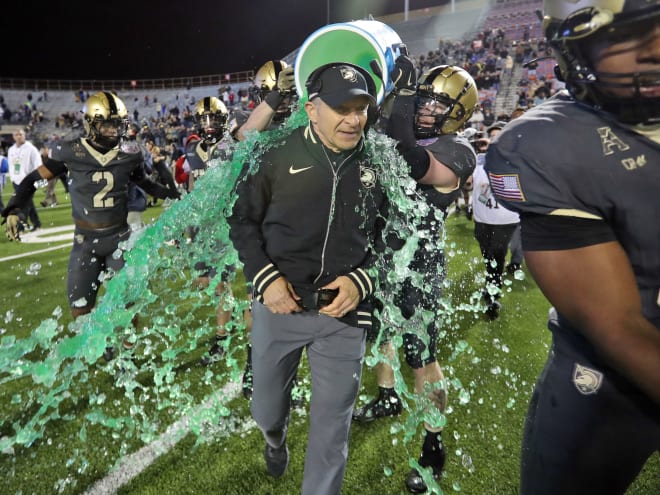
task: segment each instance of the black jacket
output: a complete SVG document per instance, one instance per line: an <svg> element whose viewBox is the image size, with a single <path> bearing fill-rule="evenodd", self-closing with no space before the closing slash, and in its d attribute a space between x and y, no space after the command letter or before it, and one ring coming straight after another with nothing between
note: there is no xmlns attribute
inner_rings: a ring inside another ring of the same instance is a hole
<svg viewBox="0 0 660 495"><path fill-rule="evenodd" d="M362 302L356 311L349 313L346 318L349 323L362 327L370 326L371 310L369 300L374 288L368 272L376 258L372 248L378 243L386 212L386 199L376 172L367 159L362 141L351 153L335 154L324 146L308 125L293 131L282 146L267 151L261 158L259 169L252 174L244 171L236 186L238 196L229 220L231 239L243 263L246 278L253 283L254 296L261 301L263 292L279 275L283 275L298 291L314 291L342 275L348 276L358 288Z"/></svg>

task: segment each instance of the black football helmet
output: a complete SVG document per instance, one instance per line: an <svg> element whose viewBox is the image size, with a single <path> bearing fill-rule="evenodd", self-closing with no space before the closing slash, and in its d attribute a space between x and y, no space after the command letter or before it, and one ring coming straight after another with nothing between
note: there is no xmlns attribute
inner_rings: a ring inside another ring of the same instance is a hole
<svg viewBox="0 0 660 495"><path fill-rule="evenodd" d="M219 98L211 96L207 96L199 100L196 105L194 113L195 123L195 132L207 143L213 144L221 140L227 128L228 116L227 108Z"/></svg>
<svg viewBox="0 0 660 495"><path fill-rule="evenodd" d="M127 110L125 105L121 99L111 92L103 91L93 95L88 98L82 111L84 115L83 120L84 129L85 127L86 138L104 148L111 149L118 145L121 139L125 137L127 132L129 123ZM101 131L102 127L111 128L116 128L117 132L110 135L104 135Z"/></svg>
<svg viewBox="0 0 660 495"><path fill-rule="evenodd" d="M654 36L654 31L660 26L660 0L544 0L544 32L559 64L554 68L558 78L566 83L566 87L577 100L614 115L619 121L630 124L648 124L660 122L660 100L657 89L660 85L660 64L651 60L648 65L656 65L652 70L634 72L599 72L594 69L595 61L589 58L590 48L625 42L645 36Z"/></svg>
<svg viewBox="0 0 660 495"><path fill-rule="evenodd" d="M456 133L472 115L479 105L479 96L475 82L468 72L458 66L441 65L426 70L421 76L418 82L415 124L415 133L418 138L425 138L439 135ZM436 107L444 108L439 113Z"/></svg>

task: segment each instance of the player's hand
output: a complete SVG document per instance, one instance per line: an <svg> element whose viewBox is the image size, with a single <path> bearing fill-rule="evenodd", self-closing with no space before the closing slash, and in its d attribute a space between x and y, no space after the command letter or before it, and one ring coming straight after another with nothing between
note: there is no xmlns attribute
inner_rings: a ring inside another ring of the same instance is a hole
<svg viewBox="0 0 660 495"><path fill-rule="evenodd" d="M6 216L6 220L2 223L6 222L5 231L7 238L11 241L20 241L20 217L16 214L11 213Z"/></svg>
<svg viewBox="0 0 660 495"><path fill-rule="evenodd" d="M291 65L281 70L278 75L277 82L277 88L279 93L283 95L289 94L293 90L295 86L294 69Z"/></svg>
<svg viewBox="0 0 660 495"><path fill-rule="evenodd" d="M173 189L167 188L167 198L175 200L177 200L181 199L181 195L179 191L175 189Z"/></svg>
<svg viewBox="0 0 660 495"><path fill-rule="evenodd" d="M407 96L415 94L417 85L417 71L411 59L405 55L400 55L395 61L395 65L390 74L390 76L395 87L396 93L403 96Z"/></svg>

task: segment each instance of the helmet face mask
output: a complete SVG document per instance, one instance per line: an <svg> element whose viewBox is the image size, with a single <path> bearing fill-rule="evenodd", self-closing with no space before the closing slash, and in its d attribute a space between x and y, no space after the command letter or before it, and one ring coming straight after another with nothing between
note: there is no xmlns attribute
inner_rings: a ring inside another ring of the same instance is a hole
<svg viewBox="0 0 660 495"><path fill-rule="evenodd" d="M418 138L425 138L439 135L456 133L469 119L479 105L478 92L473 78L463 69L453 66L436 66L424 72L420 78L417 90L415 125L415 133Z"/></svg>
<svg viewBox="0 0 660 495"><path fill-rule="evenodd" d="M544 22L545 33L558 61L556 72L567 88L576 99L595 108L610 113L619 121L629 124L651 124L660 122L660 64L657 59L642 63L639 56L640 50L648 48L658 34L660 19L660 3L656 0L580 0L577 5L566 0L547 0L543 3L546 15Z"/></svg>
<svg viewBox="0 0 660 495"><path fill-rule="evenodd" d="M110 149L116 147L119 143L121 139L126 137L129 125L127 109L121 99L109 92L99 92L89 97L83 109L84 116L83 121L87 139L96 144L104 148Z"/></svg>
<svg viewBox="0 0 660 495"><path fill-rule="evenodd" d="M215 97L204 97L197 102L195 109L195 131L205 142L213 144L221 140L227 128L228 118L228 112L223 102Z"/></svg>

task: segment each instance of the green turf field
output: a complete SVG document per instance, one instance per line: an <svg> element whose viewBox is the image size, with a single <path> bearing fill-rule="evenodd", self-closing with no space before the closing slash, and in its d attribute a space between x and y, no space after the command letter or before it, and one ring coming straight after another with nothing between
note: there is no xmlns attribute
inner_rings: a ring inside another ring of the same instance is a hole
<svg viewBox="0 0 660 495"><path fill-rule="evenodd" d="M448 379L450 404L444 436L449 455L444 479L439 484L445 494L496 495L517 493L519 450L523 422L529 396L547 354L549 338L544 322L549 306L529 276L507 280L500 319L490 322L470 309L482 275L481 260L470 222L463 215L451 215L448 220L448 263L450 284L446 296L452 308L447 329L440 343L438 357ZM30 447L8 448L0 454L1 494L111 493L94 484L108 475L126 479L117 492L124 494L254 494L291 495L299 492L306 440L307 408L293 412L288 439L292 460L284 477L274 482L266 473L263 458L263 439L250 418L247 404L239 395L227 403L222 421L202 426L200 432L211 440L199 443L197 434L188 434L172 445L156 444L135 457L117 458L123 428L87 427L82 419L91 409L86 400L61 403L58 417L53 417ZM60 324L65 328L71 320L64 290L70 240L41 243L11 243L2 235L0 242L1 313L0 330L3 350L32 334L42 321L61 311ZM405 429L408 415L353 427L343 494L351 495L406 494L403 481L409 469L408 459L418 457L422 429L413 433ZM24 421L37 411L38 398L25 410L26 398L32 397L31 380L16 376L10 362L0 370L0 437L14 434L12 423ZM202 350L194 350L172 373L191 382L199 382L199 403L220 386L208 381L205 368L198 365ZM118 410L126 406L126 397L101 366L89 374L92 387ZM660 456L656 453L628 493L636 495L660 494ZM58 183L58 207L38 209L44 228L71 224L68 200ZM166 408L152 413L158 437L176 420ZM359 402L368 400L376 391L373 371L365 367ZM207 323L209 339L213 328L213 306L198 316ZM158 206L145 211L144 220L154 222L163 211ZM142 439L132 437L130 454L146 447ZM412 375L402 359L401 373L411 387ZM241 369L244 355L240 348L232 355ZM47 358L47 350L34 349L33 359ZM213 365L219 373L229 366L221 361ZM307 385L305 361L299 374ZM28 253L60 246L66 246L37 254ZM42 200L43 191L37 191L35 202ZM154 377L142 377L146 386ZM11 191L4 191L5 204Z"/></svg>

